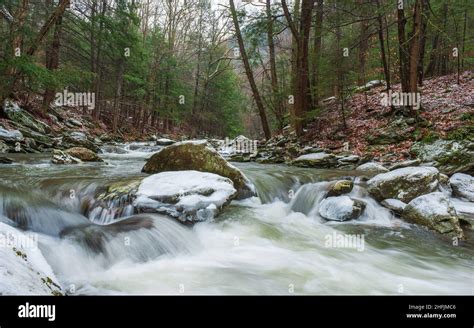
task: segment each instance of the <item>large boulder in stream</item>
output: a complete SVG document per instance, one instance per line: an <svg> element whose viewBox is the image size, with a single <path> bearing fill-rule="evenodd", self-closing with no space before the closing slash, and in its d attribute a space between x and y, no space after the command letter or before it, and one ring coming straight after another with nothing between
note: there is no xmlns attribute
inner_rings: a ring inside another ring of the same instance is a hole
<svg viewBox="0 0 474 328"><path fill-rule="evenodd" d="M397 199L406 203L419 196L425 194L435 191L438 187L438 183L439 171L433 167L406 167L385 173L379 174L374 177L367 182L369 194L379 201L386 199Z"/></svg>
<svg viewBox="0 0 474 328"><path fill-rule="evenodd" d="M295 166L313 168L329 168L333 167L337 165L337 157L333 154L322 152L313 153L302 155L292 161L291 164Z"/></svg>
<svg viewBox="0 0 474 328"><path fill-rule="evenodd" d="M409 222L425 226L440 233L451 237L464 238L463 232L460 226L458 215L451 201L441 192L435 192L415 198L407 205L403 211L402 218Z"/></svg>
<svg viewBox="0 0 474 328"><path fill-rule="evenodd" d="M70 155L60 150L55 149L52 151L52 155L51 162L54 164L77 164L82 162L81 160Z"/></svg>
<svg viewBox="0 0 474 328"><path fill-rule="evenodd" d="M444 140L439 139L432 143L428 143L418 142L413 145L411 149L411 153L418 157L422 161L426 163L431 163L431 165L438 168L440 172L450 175L460 172L465 173L474 174L474 143L467 140L460 141Z"/></svg>
<svg viewBox="0 0 474 328"><path fill-rule="evenodd" d="M256 195L255 187L252 184L239 169L230 164L215 150L207 146L207 142L203 140L201 141L189 141L179 142L162 149L151 157L143 167L142 171L146 173L158 173L168 171L194 170L196 171L213 173L231 179L237 192L236 199L242 199Z"/></svg>
<svg viewBox="0 0 474 328"><path fill-rule="evenodd" d="M207 173L195 171L176 171L174 172L164 172L153 175L143 179L138 188L135 201L133 203L134 207L140 212L154 212L166 214L178 219L182 222L195 222L213 219L225 205L226 205L236 196L237 192L230 179L211 173Z"/></svg>
<svg viewBox="0 0 474 328"><path fill-rule="evenodd" d="M474 202L474 177L470 175L461 173L455 173L449 180L453 193L456 196L463 198L472 202Z"/></svg>
<svg viewBox="0 0 474 328"><path fill-rule="evenodd" d="M74 148L66 149L65 153L82 161L89 162L103 162L103 161L96 153L89 149L82 147L72 147Z"/></svg>
<svg viewBox="0 0 474 328"><path fill-rule="evenodd" d="M319 214L325 219L335 221L345 221L349 220L356 219L360 216L365 208L365 203L361 201L353 199L347 196L338 196L336 197L330 197L326 198L320 203L319 210Z"/></svg>

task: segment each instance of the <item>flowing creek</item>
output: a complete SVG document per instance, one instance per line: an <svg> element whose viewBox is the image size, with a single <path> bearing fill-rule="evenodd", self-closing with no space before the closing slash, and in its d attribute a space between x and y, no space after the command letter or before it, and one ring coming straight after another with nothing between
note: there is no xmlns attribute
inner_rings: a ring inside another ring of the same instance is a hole
<svg viewBox="0 0 474 328"><path fill-rule="evenodd" d="M64 288L78 294L360 294L474 294L474 276L473 265L474 245L471 238L460 246L454 246L434 233L402 221L367 195L363 183L358 177L350 196L368 203L360 219L344 222L327 222L320 217L317 210L328 181L340 177L354 176L354 172L295 168L282 165L266 165L251 163L235 163L257 187L259 197L232 202L215 221L186 226L161 215L147 214L133 215L133 208L127 208L116 218L117 214L108 216L99 211L84 213L80 199L95 198L97 189L109 182L144 176L141 172L145 159L160 148L143 142L105 147L102 156L106 163L70 165L52 165L48 154L8 154L16 163L8 165L0 164L0 221L9 224L16 218L17 227L39 234L39 248ZM340 234L360 235L365 238L360 248L327 247L328 237ZM473 208L473 203L462 202L461 206Z"/></svg>

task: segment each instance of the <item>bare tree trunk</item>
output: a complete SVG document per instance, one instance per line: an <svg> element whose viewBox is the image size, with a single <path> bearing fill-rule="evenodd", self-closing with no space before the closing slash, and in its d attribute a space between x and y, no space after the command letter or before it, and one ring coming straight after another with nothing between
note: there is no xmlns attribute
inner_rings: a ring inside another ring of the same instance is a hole
<svg viewBox="0 0 474 328"><path fill-rule="evenodd" d="M362 85L365 84L365 76L367 56L368 46L368 29L369 27L368 20L364 19L360 23L360 32L359 51L358 56L359 54L359 64L358 85ZM363 5L363 0L358 0L359 7Z"/></svg>
<svg viewBox="0 0 474 328"><path fill-rule="evenodd" d="M61 43L62 19L62 15L59 15L55 23L55 27L53 37L51 44L48 48L47 54L49 55L47 59L46 67L51 71L57 70L59 66L59 54ZM47 88L44 95L43 102L43 110L45 113L48 109L50 104L54 98L55 90L52 88Z"/></svg>
<svg viewBox="0 0 474 328"><path fill-rule="evenodd" d="M405 30L406 20L403 8L397 7L397 24L398 30L399 52L399 63L400 79L402 88L402 92L409 92L410 89L409 84L409 66L408 55L409 55L407 43Z"/></svg>
<svg viewBox="0 0 474 328"><path fill-rule="evenodd" d="M114 100L113 113L113 131L116 132L118 127L118 124L120 116L121 104L120 104L122 96L123 79L123 75L125 70L125 61L121 58L118 67L116 79L116 88Z"/></svg>
<svg viewBox="0 0 474 328"><path fill-rule="evenodd" d="M418 64L420 57L420 46L422 23L422 0L416 0L414 5L413 24L411 36L410 54L410 58L409 65L410 63L409 72L409 82L410 92L415 93L417 92L418 74Z"/></svg>
<svg viewBox="0 0 474 328"><path fill-rule="evenodd" d="M380 45L381 55L381 59L384 71L385 78L387 87L387 90L390 90L391 88L390 74L388 65L386 52L385 49L385 45L383 29L382 13L380 11L380 2L379 0L375 0L377 7L378 12L377 16L378 30L378 36Z"/></svg>
<svg viewBox="0 0 474 328"><path fill-rule="evenodd" d="M426 41L426 35L428 18L430 13L428 0L422 0L422 19L420 37L420 52L418 66L417 71L418 69L418 83L420 86L423 84L424 72L424 60Z"/></svg>
<svg viewBox="0 0 474 328"><path fill-rule="evenodd" d="M265 137L267 140L271 138L271 134L266 115L262 100L259 93L250 65L245 48L239 24L236 10L234 0L229 0L231 13L235 29L235 31L242 59L246 73L253 95L259 114L261 122Z"/></svg>
<svg viewBox="0 0 474 328"><path fill-rule="evenodd" d="M312 103L314 108L318 106L319 102L319 69L321 56L322 42L322 34L323 14L324 0L317 0L316 7L316 20L314 26L314 41L312 59L312 84L311 88L312 92Z"/></svg>
<svg viewBox="0 0 474 328"><path fill-rule="evenodd" d="M60 0L60 1L54 12L52 14L42 27L40 31L30 47L27 52L27 55L32 56L34 55L37 49L48 32L53 25L55 24L56 20L64 14L64 12L69 5L71 0Z"/></svg>
<svg viewBox="0 0 474 328"><path fill-rule="evenodd" d="M275 109L275 116L277 120L278 124L278 128L281 129L284 127L284 107L282 102L282 98L279 91L277 74L276 63L275 47L273 37L273 19L271 11L271 0L266 0L267 29L267 36L269 51L270 70L271 82L273 97L273 101Z"/></svg>

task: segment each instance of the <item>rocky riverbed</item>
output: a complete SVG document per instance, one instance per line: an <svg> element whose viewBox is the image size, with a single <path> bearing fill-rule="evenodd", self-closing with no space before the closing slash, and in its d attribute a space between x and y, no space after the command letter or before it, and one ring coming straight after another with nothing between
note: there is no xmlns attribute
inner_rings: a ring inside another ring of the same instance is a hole
<svg viewBox="0 0 474 328"><path fill-rule="evenodd" d="M436 140L430 143L414 143L410 158L402 161L385 161L383 157L355 154L349 150L335 151L301 143L291 135L279 135L264 143L240 136L231 141L214 139L178 141L163 137L154 137L145 142L123 143L111 141L109 136L91 136L85 122L57 115L58 124L51 127L12 102L5 105L0 133L0 217L0 239L4 245L0 259L0 294L43 294L176 293L183 284L187 293L285 293L290 285L296 286L296 293L365 293L398 294L402 284L407 293L427 293L472 294L472 271L474 210L473 145L471 141ZM350 241L341 244L330 238ZM359 242L351 246L350 240Z"/></svg>

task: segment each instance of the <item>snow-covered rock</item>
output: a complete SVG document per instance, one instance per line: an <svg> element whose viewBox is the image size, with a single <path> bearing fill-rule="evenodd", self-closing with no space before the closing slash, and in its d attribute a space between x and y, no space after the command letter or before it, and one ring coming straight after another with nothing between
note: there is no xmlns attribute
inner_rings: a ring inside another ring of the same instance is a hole
<svg viewBox="0 0 474 328"><path fill-rule="evenodd" d="M401 215L407 204L397 199L386 199L381 202L381 205L391 210L397 214Z"/></svg>
<svg viewBox="0 0 474 328"><path fill-rule="evenodd" d="M143 167L142 171L148 173L158 173L168 171L180 171L193 170L212 173L228 178L232 181L237 192L236 198L241 199L257 195L253 185L239 169L229 163L214 149L208 146L206 140L189 141L179 142L164 148L152 156Z"/></svg>
<svg viewBox="0 0 474 328"><path fill-rule="evenodd" d="M357 167L356 170L359 171L373 175L389 172L389 170L380 164L373 162L367 162L369 163L365 163Z"/></svg>
<svg viewBox="0 0 474 328"><path fill-rule="evenodd" d="M334 154L330 154L323 152L317 153L311 153L300 156L292 161L292 165L301 167L322 168L327 168L334 167L337 163L337 159Z"/></svg>
<svg viewBox="0 0 474 328"><path fill-rule="evenodd" d="M161 146L166 146L171 145L177 142L171 139L165 138L160 138L156 140L156 145Z"/></svg>
<svg viewBox="0 0 474 328"><path fill-rule="evenodd" d="M439 171L433 167L406 167L385 173L379 174L374 177L367 182L368 188L370 195L379 201L392 198L400 200L406 203L419 196L425 194L435 191L438 186L438 179Z"/></svg>
<svg viewBox="0 0 474 328"><path fill-rule="evenodd" d="M400 162L395 163L388 168L390 171L401 168L413 166L417 166L422 162L418 159L413 159L415 160L408 160Z"/></svg>
<svg viewBox="0 0 474 328"><path fill-rule="evenodd" d="M18 130L7 130L3 128L0 127L0 140L3 140L9 142L18 142L23 140L23 136L22 133Z"/></svg>
<svg viewBox="0 0 474 328"><path fill-rule="evenodd" d="M195 171L170 171L156 174L143 179L137 190L136 197L134 204L138 211L145 212L153 212L164 213L176 218L184 222L189 221L193 222L198 221L202 221L214 218L225 205L226 205L236 196L237 192L230 179L211 173L207 173Z"/></svg>
<svg viewBox="0 0 474 328"><path fill-rule="evenodd" d="M450 175L456 173L460 172L473 174L474 170L474 143L468 140L457 141L449 140L442 140L440 139L430 144L428 143L418 142L413 145L411 149L412 153L426 163L432 163L432 165L438 168L440 172Z"/></svg>
<svg viewBox="0 0 474 328"><path fill-rule="evenodd" d="M319 214L324 218L328 220L339 221L344 221L358 218L361 214L365 207L365 203L358 200L354 200L347 196L338 196L336 197L329 197L324 199L320 204L319 210Z"/></svg>
<svg viewBox="0 0 474 328"><path fill-rule="evenodd" d="M461 197L470 201L474 203L474 177L470 175L461 173L457 173L450 177L449 181L455 196Z"/></svg>
<svg viewBox="0 0 474 328"><path fill-rule="evenodd" d="M435 192L415 198L409 203L408 203L403 212L402 217L409 222L423 225L442 234L446 234L453 237L461 238L465 237L459 223L459 218L454 206L450 200L442 192Z"/></svg>
<svg viewBox="0 0 474 328"><path fill-rule="evenodd" d="M61 295L64 293L58 281L49 265L38 247L38 239L36 234L28 234L14 228L4 223L0 222L0 295Z"/></svg>

